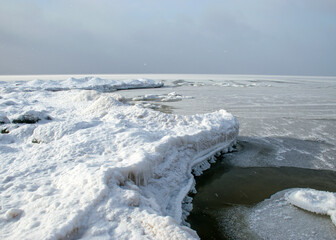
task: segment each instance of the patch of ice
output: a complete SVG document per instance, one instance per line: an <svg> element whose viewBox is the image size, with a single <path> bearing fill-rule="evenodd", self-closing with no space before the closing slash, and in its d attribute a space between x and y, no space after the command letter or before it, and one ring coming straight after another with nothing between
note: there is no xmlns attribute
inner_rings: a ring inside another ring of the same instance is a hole
<svg viewBox="0 0 336 240"><path fill-rule="evenodd" d="M180 101L183 99L190 99L194 97L188 96L183 96L175 92L171 92L171 93L161 95L149 94L143 96L139 96L131 99L133 100L131 101L150 101L165 102L169 102Z"/></svg>
<svg viewBox="0 0 336 240"><path fill-rule="evenodd" d="M331 192L314 190L315 189L298 189L291 192L286 195L286 199L293 205L302 209L315 213L319 214L330 215L333 222L336 226L335 218L336 220L336 194Z"/></svg>

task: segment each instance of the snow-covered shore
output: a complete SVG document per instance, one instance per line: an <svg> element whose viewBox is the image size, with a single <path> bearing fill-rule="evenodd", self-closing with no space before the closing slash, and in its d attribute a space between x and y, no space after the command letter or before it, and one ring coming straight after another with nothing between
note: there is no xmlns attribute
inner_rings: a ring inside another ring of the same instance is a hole
<svg viewBox="0 0 336 240"><path fill-rule="evenodd" d="M1 167L0 174L1 201L0 218L0 236L4 239L47 239L74 238L91 239L95 238L132 239L146 238L151 239L179 239L198 238L194 231L180 224L182 220L182 201L194 183L191 170L200 171L209 166L206 161L217 152L226 151L235 143L238 132L238 120L224 110L206 114L188 116L170 115L123 103L122 97L110 92L120 89L135 88L158 87L163 85L147 79L127 81L111 81L104 79L88 78L76 79L72 78L61 82L55 81L1 82L0 112L2 122L0 140Z"/></svg>

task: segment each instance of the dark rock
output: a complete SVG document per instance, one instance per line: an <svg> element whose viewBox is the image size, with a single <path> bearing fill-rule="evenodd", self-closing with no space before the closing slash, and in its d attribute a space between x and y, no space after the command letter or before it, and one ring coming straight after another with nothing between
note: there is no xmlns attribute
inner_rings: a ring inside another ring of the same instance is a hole
<svg viewBox="0 0 336 240"><path fill-rule="evenodd" d="M9 132L10 131L6 128L2 129L1 130L1 134L8 134Z"/></svg>
<svg viewBox="0 0 336 240"><path fill-rule="evenodd" d="M41 120L51 120L53 119L49 116L43 111L42 112L34 111L33 110L25 113L12 121L12 123L19 124L32 124L36 123Z"/></svg>

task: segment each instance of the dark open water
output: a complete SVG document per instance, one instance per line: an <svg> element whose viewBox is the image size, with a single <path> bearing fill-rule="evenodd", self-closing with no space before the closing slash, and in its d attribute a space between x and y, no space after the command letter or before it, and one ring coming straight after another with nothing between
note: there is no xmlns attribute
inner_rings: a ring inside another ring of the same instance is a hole
<svg viewBox="0 0 336 240"><path fill-rule="evenodd" d="M228 166L225 156L221 156L213 166L202 175L196 178L196 186L197 194L193 195L193 209L187 220L193 229L197 231L201 239L235 239L230 235L230 231L226 231L220 223L224 221L219 215L218 212L222 213L238 206L251 207L268 198L272 195L282 190L290 188L312 188L320 190L336 192L336 172L327 170L317 170L289 167L249 167L245 168L239 167ZM230 158L244 154L248 149L240 147L240 152L228 154ZM261 156L267 152L261 150L260 152ZM242 224L241 227L247 227ZM234 230L239 232L239 229Z"/></svg>

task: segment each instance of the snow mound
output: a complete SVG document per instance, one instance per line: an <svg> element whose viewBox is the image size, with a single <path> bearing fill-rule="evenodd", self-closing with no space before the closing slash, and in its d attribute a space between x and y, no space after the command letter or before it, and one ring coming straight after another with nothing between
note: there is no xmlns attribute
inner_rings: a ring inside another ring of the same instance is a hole
<svg viewBox="0 0 336 240"><path fill-rule="evenodd" d="M37 81L21 83L14 89L7 88L1 95L1 102L14 101L14 105L0 104L0 112L11 120L29 113L37 119L45 119L45 116L53 116L53 121L37 121L31 124L8 124L8 134L0 134L1 169L0 174L0 236L4 239L90 239L94 238L107 239L193 239L198 238L194 231L181 225L183 215L182 202L194 183L192 169L203 170L207 166L206 162L218 151L227 151L236 141L238 133L238 121L230 114L223 110L208 114L188 116L172 115L122 103L119 96L109 92L83 90L79 88L90 85L97 86L97 79L68 79L68 85L77 87L68 91L45 91L50 82ZM144 81L136 80L132 86L144 86ZM1 83L4 89L12 83ZM126 86L123 81L114 85ZM41 91L37 91L37 85L42 86ZM25 91L33 86L35 91ZM51 84L56 86L59 82Z"/></svg>
<svg viewBox="0 0 336 240"><path fill-rule="evenodd" d="M286 199L293 205L302 209L319 214L330 215L333 222L336 226L336 194L331 192L314 190L315 189L298 189L291 192L286 195Z"/></svg>

